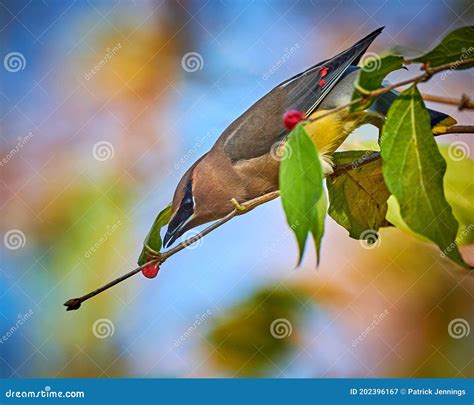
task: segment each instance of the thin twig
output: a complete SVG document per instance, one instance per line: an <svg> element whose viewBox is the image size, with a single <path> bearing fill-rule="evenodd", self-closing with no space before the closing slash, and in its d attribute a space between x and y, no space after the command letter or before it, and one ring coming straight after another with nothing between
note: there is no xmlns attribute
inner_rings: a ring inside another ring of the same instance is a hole
<svg viewBox="0 0 474 405"><path fill-rule="evenodd" d="M434 136L437 136L451 134L467 134L474 133L474 125L454 125L456 126L447 127L443 130L439 129L436 130L436 133L434 133Z"/></svg>
<svg viewBox="0 0 474 405"><path fill-rule="evenodd" d="M104 291L125 280L129 278L139 272L144 268L151 264L154 264L158 262L158 259L153 259L148 262L121 276L104 285L89 293L77 298L70 299L64 303L67 311L80 309L81 303L95 296Z"/></svg>
<svg viewBox="0 0 474 405"><path fill-rule="evenodd" d="M161 265L165 260L219 227L234 217L243 214L260 205L277 198L280 195L279 191L274 191L254 199L240 204L246 210L238 209L237 207L223 218L215 222L196 235L182 242L175 247L165 252L159 254L143 265L138 267L122 276L87 294L81 297L70 299L64 303L68 310L77 310L83 302L93 297L136 274L148 265L153 264ZM330 110L314 118L306 120L310 122L315 121L342 110L350 106L388 92L394 89L410 84L429 80L432 76L442 71L453 67L457 67L474 63L474 59L470 58L460 62L458 61L433 68L427 67L424 74L375 90L366 92L363 96L344 105ZM331 178L337 177L347 171L357 167L357 168L374 161L380 158L380 154L376 152L373 154L368 155L366 159L335 167L333 172ZM454 126L446 129L446 132L439 132L435 135L442 135L452 133L474 133L474 126Z"/></svg>
<svg viewBox="0 0 474 405"><path fill-rule="evenodd" d="M423 94L422 96L424 100L432 102L457 106L459 111L466 109L474 109L474 102L465 94L462 95L461 99L431 95L427 94Z"/></svg>

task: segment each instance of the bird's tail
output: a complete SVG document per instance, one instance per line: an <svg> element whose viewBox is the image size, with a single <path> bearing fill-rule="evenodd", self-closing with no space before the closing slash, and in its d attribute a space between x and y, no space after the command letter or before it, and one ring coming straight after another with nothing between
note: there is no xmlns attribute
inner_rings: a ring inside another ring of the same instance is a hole
<svg viewBox="0 0 474 405"><path fill-rule="evenodd" d="M369 110L379 113L385 116L394 100L396 99L400 92L393 90L379 96ZM431 126L436 133L437 128L438 129L442 127L448 127L456 124L457 122L454 118L446 114L432 109L428 109L429 114L431 119ZM387 83L384 83L385 86Z"/></svg>
<svg viewBox="0 0 474 405"><path fill-rule="evenodd" d="M429 109L428 110L431 120L431 126L434 132L445 127L449 127L456 124L457 122L454 118L444 113L435 110Z"/></svg>

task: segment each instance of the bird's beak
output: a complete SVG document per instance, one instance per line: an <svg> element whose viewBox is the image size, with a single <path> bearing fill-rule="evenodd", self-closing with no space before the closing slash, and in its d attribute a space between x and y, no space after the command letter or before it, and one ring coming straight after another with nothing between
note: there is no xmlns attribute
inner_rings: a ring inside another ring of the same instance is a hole
<svg viewBox="0 0 474 405"><path fill-rule="evenodd" d="M168 226L167 231L163 240L163 244L166 249L173 244L188 228L186 226L193 218L195 216L190 213L183 213L177 212L170 222Z"/></svg>

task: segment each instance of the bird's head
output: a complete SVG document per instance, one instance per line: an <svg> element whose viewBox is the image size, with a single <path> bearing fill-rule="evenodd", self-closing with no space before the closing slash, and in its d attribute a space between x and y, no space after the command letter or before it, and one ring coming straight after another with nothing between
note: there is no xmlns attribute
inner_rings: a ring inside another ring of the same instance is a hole
<svg viewBox="0 0 474 405"><path fill-rule="evenodd" d="M185 232L192 227L191 223L195 217L195 198L193 194L193 185L192 170L188 170L181 179L175 191L172 203L172 214L163 243L165 247L169 246Z"/></svg>
<svg viewBox="0 0 474 405"><path fill-rule="evenodd" d="M199 160L185 173L178 184L173 197L172 206L172 214L163 243L165 248L170 246L181 236L187 231L195 227L222 217L232 210L233 206L230 202L232 191L226 186L225 179L229 177L225 175L226 170L222 168L221 164L214 164L220 161L213 156L206 155Z"/></svg>

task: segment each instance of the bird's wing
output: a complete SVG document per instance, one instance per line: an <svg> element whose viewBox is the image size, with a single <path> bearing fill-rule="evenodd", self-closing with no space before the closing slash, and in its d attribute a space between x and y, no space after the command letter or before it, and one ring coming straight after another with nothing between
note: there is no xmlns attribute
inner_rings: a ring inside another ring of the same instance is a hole
<svg viewBox="0 0 474 405"><path fill-rule="evenodd" d="M344 75L351 65L356 65L362 56L373 41L382 31L383 27L376 30L346 50L332 58L324 61L287 80L276 87L253 105L227 128L217 142L215 147L223 147L225 153L234 161L245 159L251 159L269 153L273 145L285 137L288 132L283 126L283 113L291 109L302 111L309 115L318 107L328 93Z"/></svg>
<svg viewBox="0 0 474 405"><path fill-rule="evenodd" d="M350 67L357 65L361 58L375 38L383 31L383 27L376 30L346 50L332 58L322 62L295 76L279 85L286 90L287 96L287 109L294 109L305 112L307 116L314 112L321 102L336 84L345 74Z"/></svg>

